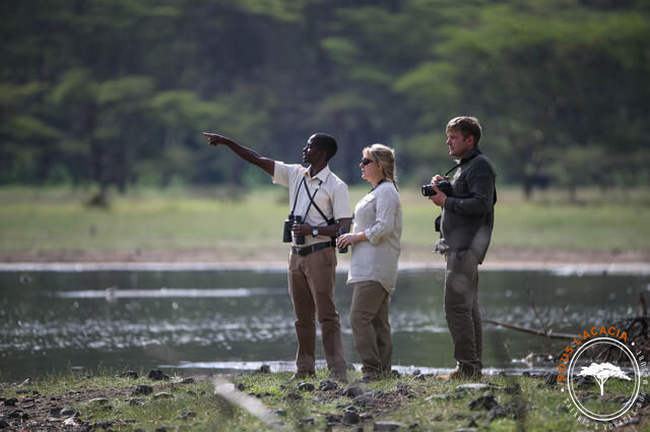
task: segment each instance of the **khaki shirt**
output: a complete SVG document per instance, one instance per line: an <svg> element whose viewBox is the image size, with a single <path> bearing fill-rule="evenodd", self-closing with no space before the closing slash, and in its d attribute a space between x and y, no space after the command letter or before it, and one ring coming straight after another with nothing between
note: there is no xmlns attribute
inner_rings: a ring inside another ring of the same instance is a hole
<svg viewBox="0 0 650 432"><path fill-rule="evenodd" d="M302 217L303 223L307 223L313 227L322 227L328 225L327 221L320 214L313 204L309 207L310 201L302 181L304 178L314 201L327 218L338 220L352 217L350 206L349 194L347 184L334 174L328 166L324 168L312 178L309 174L309 169L299 164L286 164L276 160L274 170L273 182L289 188L289 202L290 212L295 207L294 214ZM305 235L305 245L297 245L301 247L332 240L329 236L317 235L319 236Z"/></svg>

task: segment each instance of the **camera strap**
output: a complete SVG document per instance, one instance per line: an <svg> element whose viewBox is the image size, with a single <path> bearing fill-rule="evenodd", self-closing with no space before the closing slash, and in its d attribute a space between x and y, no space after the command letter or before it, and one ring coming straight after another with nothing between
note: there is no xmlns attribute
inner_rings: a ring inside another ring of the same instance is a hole
<svg viewBox="0 0 650 432"><path fill-rule="evenodd" d="M458 163L446 172L443 177L446 177L452 172L458 168L462 165L468 162L480 154L483 154L479 151L478 151L470 157L460 161L462 162Z"/></svg>

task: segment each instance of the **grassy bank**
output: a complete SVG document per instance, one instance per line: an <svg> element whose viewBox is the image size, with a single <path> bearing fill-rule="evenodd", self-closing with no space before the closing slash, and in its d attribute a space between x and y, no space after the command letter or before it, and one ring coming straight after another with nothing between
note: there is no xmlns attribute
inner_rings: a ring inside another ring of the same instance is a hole
<svg viewBox="0 0 650 432"><path fill-rule="evenodd" d="M34 383L18 385L2 384L0 388L5 402L0 410L17 430L51 430L37 428L48 426L55 429L69 423L68 428L88 428L84 430L147 431L253 431L268 430L305 431L369 431L374 430L449 431L569 431L591 429L579 423L566 392L551 379L540 377L485 377L477 389L467 383L447 381L434 376L413 375L394 377L370 384L337 384L336 388L326 381L326 371L319 371L317 377L306 384L291 380L289 373L258 373L220 378L218 383L211 377L184 378L174 377L170 380L153 381L147 377L121 378L106 374L91 377L70 375L51 377ZM581 398L593 401L590 409L606 408L624 393L613 384L608 389L608 398L600 398L597 384L593 383L576 391ZM647 430L647 401L645 407L631 412L632 423L625 431ZM351 372L352 378L359 378L359 372ZM217 387L225 392L214 394ZM75 412L73 420L66 420Z"/></svg>
<svg viewBox="0 0 650 432"><path fill-rule="evenodd" d="M136 254L146 251L171 251L201 250L208 251L213 259L283 259L285 249L281 243L281 228L288 211L288 197L284 188L272 186L248 191L217 189L136 189L123 196L114 193L110 195L110 207L106 209L90 208L84 205L93 192L79 189L6 187L0 189L0 254L18 253L36 255L61 251L115 251ZM519 189L500 188L492 251L517 250L552 251L556 250L591 251L613 253L650 252L650 245L646 240L650 234L650 190L610 191L604 196L593 190L582 192L579 203L569 203L564 192L552 191L537 194L532 201L523 201ZM403 259L429 259L434 238L433 219L440 211L420 195L417 188L404 186L400 190L404 212ZM351 188L352 206L368 190L365 186Z"/></svg>

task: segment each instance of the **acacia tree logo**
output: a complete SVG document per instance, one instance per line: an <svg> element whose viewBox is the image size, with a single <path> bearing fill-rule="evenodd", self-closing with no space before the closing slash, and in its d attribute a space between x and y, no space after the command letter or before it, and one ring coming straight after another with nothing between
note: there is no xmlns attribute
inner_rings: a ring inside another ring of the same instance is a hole
<svg viewBox="0 0 650 432"><path fill-rule="evenodd" d="M607 422L615 420L622 416L632 408L639 394L641 381L640 369L637 360L629 348L617 340L607 337L598 337L583 343L571 359L567 371L567 390L574 405L582 414L591 419L600 422ZM579 376L593 376L600 387L600 395L604 395L605 382L611 378L615 378L627 381L633 381L625 388L628 393L624 404L606 404L602 406L591 406L575 394L574 378ZM618 367L609 363L598 364L593 362L587 367L583 366L580 373L574 373L573 371L582 356L588 357L591 351L604 346L608 346L620 349L624 356L628 358L632 367L634 378L630 378Z"/></svg>
<svg viewBox="0 0 650 432"><path fill-rule="evenodd" d="M578 376L592 376L597 382L600 388L600 393L602 397L604 394L604 383L610 378L616 378L631 381L631 380L620 368L609 363L605 363L599 364L595 363L591 363L591 365L587 367L582 367L582 369Z"/></svg>

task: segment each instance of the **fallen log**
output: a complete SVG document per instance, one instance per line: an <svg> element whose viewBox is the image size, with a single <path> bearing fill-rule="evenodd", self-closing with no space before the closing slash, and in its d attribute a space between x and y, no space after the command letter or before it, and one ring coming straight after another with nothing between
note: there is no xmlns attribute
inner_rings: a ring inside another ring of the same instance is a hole
<svg viewBox="0 0 650 432"><path fill-rule="evenodd" d="M542 330L537 330L524 327L512 324L494 320L488 319L481 320L485 323L491 324L514 330L536 335L552 339L569 339L580 338L579 335L560 333L555 333L551 330L544 331Z"/></svg>

